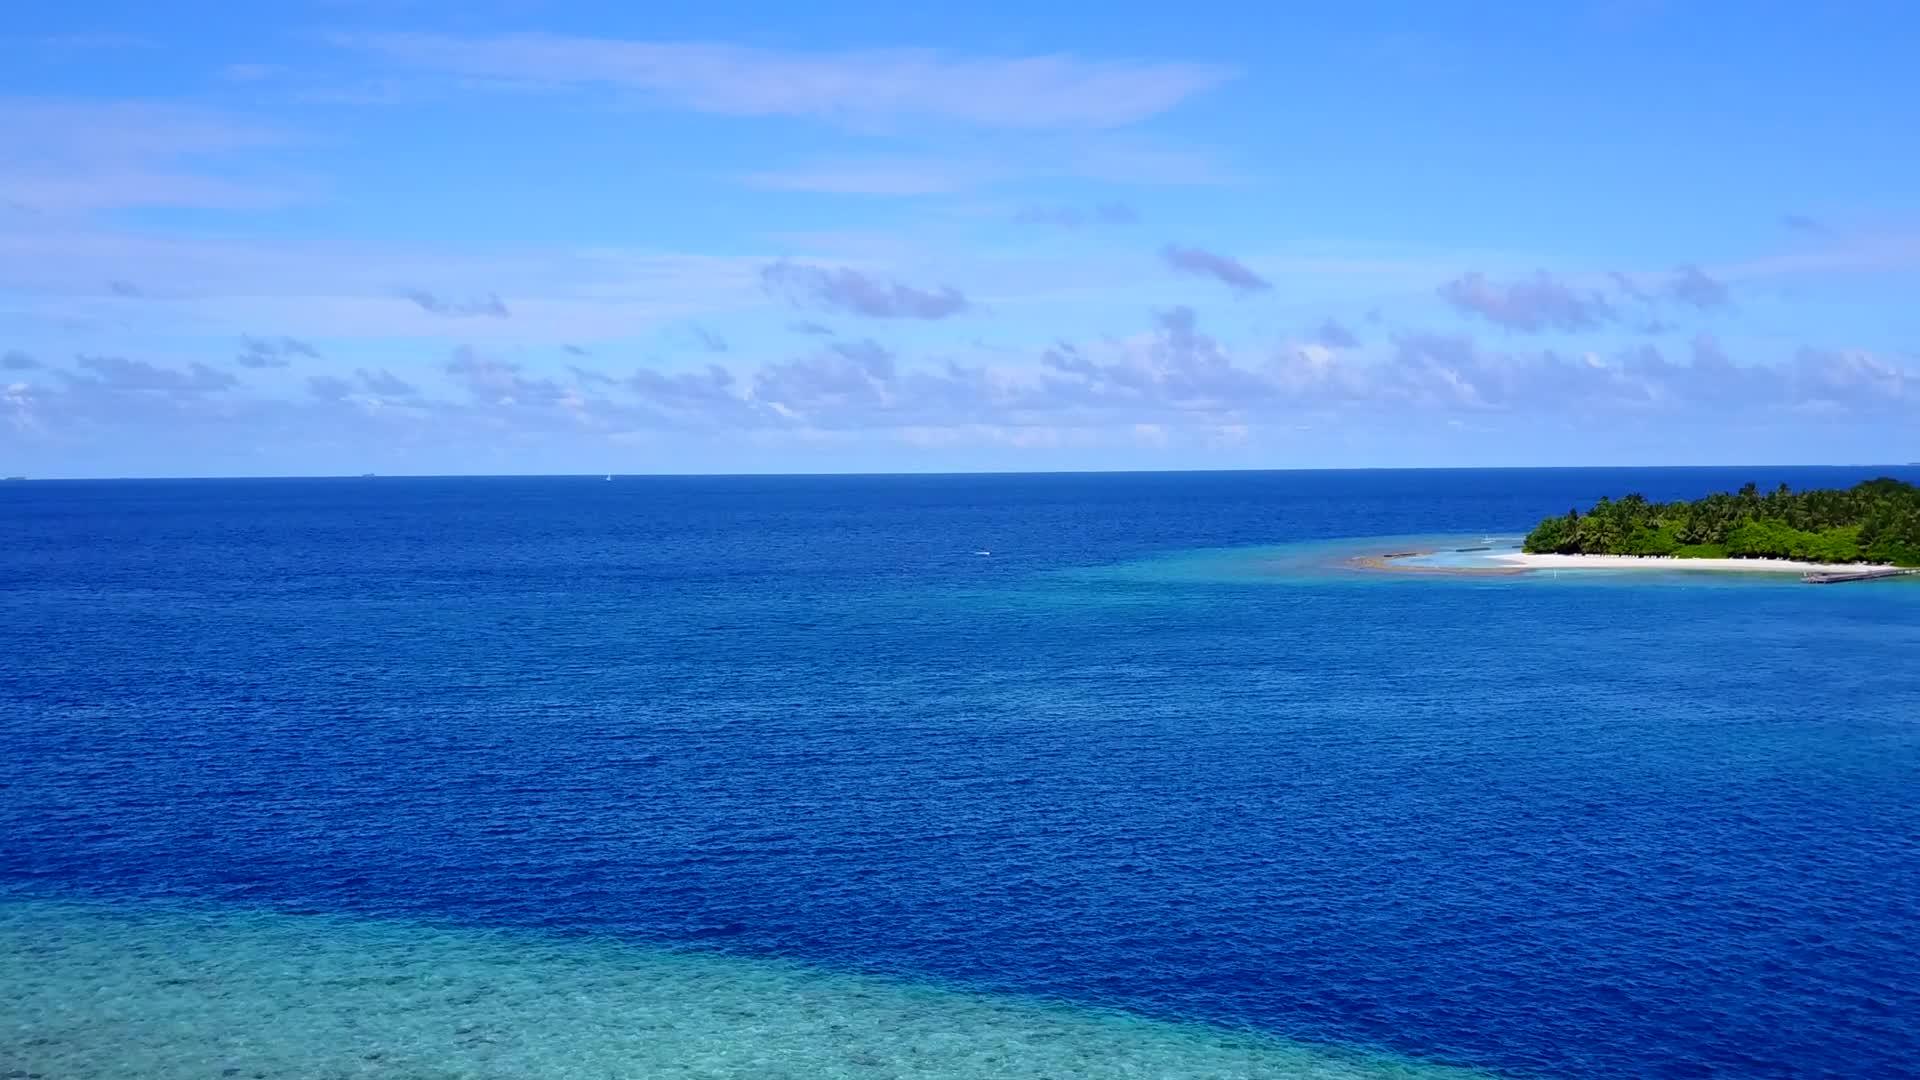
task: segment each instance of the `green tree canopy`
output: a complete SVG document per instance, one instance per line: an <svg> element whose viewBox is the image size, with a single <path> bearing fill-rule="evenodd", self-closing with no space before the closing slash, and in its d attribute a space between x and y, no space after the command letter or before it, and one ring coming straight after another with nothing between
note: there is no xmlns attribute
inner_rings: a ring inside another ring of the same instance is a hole
<svg viewBox="0 0 1920 1080"><path fill-rule="evenodd" d="M1763 495L1750 483L1734 494L1717 493L1692 502L1654 503L1635 493L1615 500L1603 496L1584 516L1576 511L1543 520L1525 539L1524 550L1537 553L1572 553L1688 557L1779 557L1830 563L1872 562L1920 567L1920 487L1893 478L1878 478L1848 488L1793 492L1785 485Z"/></svg>

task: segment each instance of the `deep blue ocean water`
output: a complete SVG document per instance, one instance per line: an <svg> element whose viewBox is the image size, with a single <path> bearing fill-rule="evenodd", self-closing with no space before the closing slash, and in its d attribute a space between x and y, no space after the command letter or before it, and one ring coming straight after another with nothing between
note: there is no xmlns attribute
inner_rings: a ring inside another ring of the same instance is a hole
<svg viewBox="0 0 1920 1080"><path fill-rule="evenodd" d="M563 478L33 482L0 490L0 907L88 900L118 911L274 912L671 945L985 994L1057 1000L1528 1076L1920 1076L1920 588L1908 581L1814 588L1789 579L1655 574L1473 578L1356 573L1340 565L1356 537L1509 535L1601 494L1694 497L1749 481L1823 487L1916 469L1752 468L793 478ZM46 1034L0 992L0 1058Z"/></svg>

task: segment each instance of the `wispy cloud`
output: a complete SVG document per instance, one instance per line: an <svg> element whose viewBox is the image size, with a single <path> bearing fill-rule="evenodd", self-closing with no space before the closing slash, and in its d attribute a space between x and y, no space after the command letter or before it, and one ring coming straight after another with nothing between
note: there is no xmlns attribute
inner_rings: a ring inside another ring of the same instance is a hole
<svg viewBox="0 0 1920 1080"><path fill-rule="evenodd" d="M1781 226L1792 231L1817 234L1828 232L1827 227L1824 223L1808 215L1799 213L1784 214L1780 219Z"/></svg>
<svg viewBox="0 0 1920 1080"><path fill-rule="evenodd" d="M77 213L142 208L245 211L270 210L302 202L309 197L305 190L295 185L274 186L210 176L127 167L85 168L70 173L43 168L38 171L0 165L0 203L51 213Z"/></svg>
<svg viewBox="0 0 1920 1080"><path fill-rule="evenodd" d="M85 384L111 391L136 393L147 392L168 395L201 395L234 388L240 382L230 373L197 362L184 370L164 368L145 361L112 355L81 355L75 363L86 374L66 376L70 382Z"/></svg>
<svg viewBox="0 0 1920 1080"><path fill-rule="evenodd" d="M704 349L710 352L722 353L729 351L729 342L722 336L703 326L695 325L690 329L696 342Z"/></svg>
<svg viewBox="0 0 1920 1080"><path fill-rule="evenodd" d="M1664 295L1677 302L1702 310L1727 306L1729 302L1729 290L1724 283L1710 276L1694 264L1679 267L1663 287Z"/></svg>
<svg viewBox="0 0 1920 1080"><path fill-rule="evenodd" d="M1685 264L1668 274L1646 279L1615 270L1604 277L1621 299L1640 308L1623 312L1605 292L1568 281L1544 271L1507 282L1496 282L1475 271L1442 284L1438 294L1454 308L1511 330L1531 333L1551 331L1575 332L1623 322L1642 333L1659 334L1677 327L1651 310L1652 305L1667 303L1705 311L1727 306L1731 301L1729 286L1697 265Z"/></svg>
<svg viewBox="0 0 1920 1080"><path fill-rule="evenodd" d="M807 335L824 336L831 336L835 333L832 328L813 321L800 320L787 323L787 328L794 332Z"/></svg>
<svg viewBox="0 0 1920 1080"><path fill-rule="evenodd" d="M318 358L320 353L310 344L294 338L284 336L277 338L244 338L242 350L235 358L235 363L243 367L255 369L280 368L289 366L293 357Z"/></svg>
<svg viewBox="0 0 1920 1080"><path fill-rule="evenodd" d="M746 187L775 191L903 196L947 194L1002 180L1008 173L1004 168L970 161L920 158L832 161L759 170L739 174L735 179Z"/></svg>
<svg viewBox="0 0 1920 1080"><path fill-rule="evenodd" d="M23 371L38 369L41 365L35 357L23 351L15 349L0 355L0 370Z"/></svg>
<svg viewBox="0 0 1920 1080"><path fill-rule="evenodd" d="M153 38L141 35L105 32L42 35L30 40L36 49L66 52L122 51L160 48L160 42Z"/></svg>
<svg viewBox="0 0 1920 1080"><path fill-rule="evenodd" d="M928 290L874 277L854 269L821 267L782 260L764 267L761 280L769 289L786 296L793 302L820 306L873 318L941 319L968 311L973 306L966 296L950 285Z"/></svg>
<svg viewBox="0 0 1920 1080"><path fill-rule="evenodd" d="M1057 130L1112 128L1148 119L1236 76L1234 69L1220 65L1164 61L1098 60L1062 55L967 57L920 49L807 52L702 43L646 41L539 34L469 37L429 34L335 35L336 44L373 53L405 67L529 86L603 88L639 94L662 104L721 115L806 117L855 126L906 121L933 121L985 128Z"/></svg>
<svg viewBox="0 0 1920 1080"><path fill-rule="evenodd" d="M1803 403L1846 409L1861 407L1909 411L1920 403L1920 372L1898 365L1886 358L1867 351L1803 347L1795 355L1792 372L1796 393Z"/></svg>
<svg viewBox="0 0 1920 1080"><path fill-rule="evenodd" d="M0 222L0 288L31 294L16 310L51 330L66 320L112 317L136 332L170 332L165 325L189 318L205 333L234 341L267 328L309 341L375 337L495 342L550 349L562 342L584 346L695 321L718 327L712 319L757 306L770 307L759 275L769 259L765 254L701 255L612 247L582 251L559 246L466 250L345 238L320 239L279 235L273 230L114 228L86 222L29 216ZM123 300L110 312L98 301L122 275L147 292L151 303ZM425 293L429 303L474 314L430 316L408 292Z"/></svg>
<svg viewBox="0 0 1920 1080"><path fill-rule="evenodd" d="M502 360L470 346L459 346L443 369L476 400L499 406L518 408L539 407L565 401L575 397L574 393L561 383L549 377L528 375L522 365Z"/></svg>
<svg viewBox="0 0 1920 1080"><path fill-rule="evenodd" d="M1123 203L1099 203L1089 208L1059 205L1042 205L1025 207L1016 212L1013 219L1016 224L1052 226L1073 229L1091 225L1130 225L1139 223L1139 214L1130 206Z"/></svg>
<svg viewBox="0 0 1920 1080"><path fill-rule="evenodd" d="M1168 245L1161 250L1162 259L1177 271L1193 275L1212 278L1242 293L1271 290L1271 283L1234 258L1197 248Z"/></svg>
<svg viewBox="0 0 1920 1080"><path fill-rule="evenodd" d="M1328 317L1309 336L1309 340L1317 344L1333 349L1351 349L1360 346L1360 341L1352 330L1336 320Z"/></svg>
<svg viewBox="0 0 1920 1080"><path fill-rule="evenodd" d="M1630 299L1644 303L1650 303L1656 298L1654 293L1640 284L1636 279L1624 272L1613 271L1608 273L1608 279L1622 295Z"/></svg>
<svg viewBox="0 0 1920 1080"><path fill-rule="evenodd" d="M1908 271L1920 266L1920 230L1907 226L1860 231L1824 230L1819 247L1714 264L1713 270L1721 278L1734 281L1802 274Z"/></svg>
<svg viewBox="0 0 1920 1080"><path fill-rule="evenodd" d="M0 144L32 148L33 152L0 158L0 201L45 212L74 212L149 207L205 209L255 209L286 205L307 195L298 183L270 183L229 173L230 166L245 152L289 144L291 136L275 127L221 110L145 102L103 102L0 98Z"/></svg>
<svg viewBox="0 0 1920 1080"><path fill-rule="evenodd" d="M765 364L751 381L751 400L782 415L798 416L809 415L849 418L859 415L873 416L884 424L899 396L891 390L900 377L895 353L870 340L833 343L805 357Z"/></svg>
<svg viewBox="0 0 1920 1080"><path fill-rule="evenodd" d="M1058 344L1016 366L908 356L870 339L827 342L795 356L731 369L714 364L679 372L643 368L625 377L580 368L549 376L467 346L455 350L442 371L454 393L430 394L384 370L361 368L309 377L304 402L241 395L231 375L199 364L173 369L117 357L81 357L76 371L30 376L7 386L1 418L19 430L145 433L163 429L213 433L251 418L280 434L367 430L369 421L409 423L410 438L471 446L550 433L606 438L651 431L765 434L835 432L932 442L972 439L974 433L1073 429L1125 438L1239 437L1251 426L1296 423L1302 415L1405 424L1445 418L1540 420L1636 416L1717 416L1736 409L1751 417L1897 418L1920 406L1920 370L1879 353L1806 347L1782 365L1737 364L1714 338L1695 338L1689 357L1644 345L1613 353L1488 349L1466 334L1408 331L1375 349L1338 350L1310 338L1259 348L1235 348L1204 329L1191 308L1159 311L1145 334Z"/></svg>
<svg viewBox="0 0 1920 1080"><path fill-rule="evenodd" d="M1475 271L1441 285L1439 295L1455 308L1511 330L1534 332L1549 330L1574 331L1592 329L1614 320L1618 314L1601 293L1580 290L1541 270L1531 277L1500 284Z"/></svg>
<svg viewBox="0 0 1920 1080"><path fill-rule="evenodd" d="M733 174L730 178L748 187L769 190L902 196L936 195L1040 179L1073 179L1118 184L1164 186L1211 186L1236 182L1243 178L1211 151L1127 130L1060 133L997 132L990 140L972 140L948 150L825 156ZM1104 204L1089 211L1073 208L1082 223L1126 223L1127 209L1119 204ZM1067 215L1047 215L1042 206L1040 223L1067 224Z"/></svg>
<svg viewBox="0 0 1920 1080"><path fill-rule="evenodd" d="M328 401L341 401L351 396L357 390L353 383L344 378L330 375L317 375L308 377L307 386L309 393L318 398Z"/></svg>
<svg viewBox="0 0 1920 1080"><path fill-rule="evenodd" d="M1405 418L1437 414L1585 415L1594 410L1645 412L1722 409L1737 406L1791 411L1818 402L1843 411L1867 413L1912 406L1920 394L1920 373L1869 353L1804 350L1789 367L1734 364L1709 338L1695 341L1691 363L1646 345L1614 355L1486 349L1469 336L1415 331L1401 334L1384 350L1363 357L1304 340L1262 353L1237 351L1204 330L1192 309L1177 307L1156 314L1152 334L1115 343L1059 344L1045 351L1038 370L960 364L914 365L872 341L841 342L795 359L767 364L747 378L701 380L711 394L721 394L730 422L769 425L800 423L826 428L1083 423L1099 425L1223 423L1287 415L1300 408L1373 410Z"/></svg>
<svg viewBox="0 0 1920 1080"><path fill-rule="evenodd" d="M254 83L266 81L283 73L285 69L279 65L266 63L232 63L220 68L219 75L223 80L238 83Z"/></svg>
<svg viewBox="0 0 1920 1080"><path fill-rule="evenodd" d="M470 317L509 318L510 311L497 295L489 294L480 298L460 300L443 297L425 290L411 289L403 291L401 295L429 313L453 318Z"/></svg>
<svg viewBox="0 0 1920 1080"><path fill-rule="evenodd" d="M415 386L396 376L384 369L372 370L363 368L355 370L355 376L361 385L372 394L388 398L406 398L416 396L419 392Z"/></svg>

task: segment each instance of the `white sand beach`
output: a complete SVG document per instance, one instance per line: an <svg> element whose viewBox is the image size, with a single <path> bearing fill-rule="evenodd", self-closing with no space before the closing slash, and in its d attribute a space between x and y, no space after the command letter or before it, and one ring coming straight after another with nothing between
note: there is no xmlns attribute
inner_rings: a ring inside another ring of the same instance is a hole
<svg viewBox="0 0 1920 1080"><path fill-rule="evenodd" d="M1666 557L1582 554L1532 554L1516 552L1493 554L1487 560L1500 565L1532 569L1635 569L1708 571L1805 573L1811 571L1884 569L1881 564L1849 564L1844 566L1788 559L1768 558L1697 558L1679 559Z"/></svg>

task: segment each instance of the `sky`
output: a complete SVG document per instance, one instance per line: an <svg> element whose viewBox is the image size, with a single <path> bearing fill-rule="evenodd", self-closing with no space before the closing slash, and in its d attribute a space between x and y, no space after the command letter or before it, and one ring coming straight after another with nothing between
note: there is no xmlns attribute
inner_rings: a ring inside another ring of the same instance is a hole
<svg viewBox="0 0 1920 1080"><path fill-rule="evenodd" d="M32 476L831 472L1906 462L1920 459L1920 66L1920 9L1903 3L1233 4L700 4L482 0L298 0L260 5L79 2L9 11L0 47L0 473Z"/></svg>

